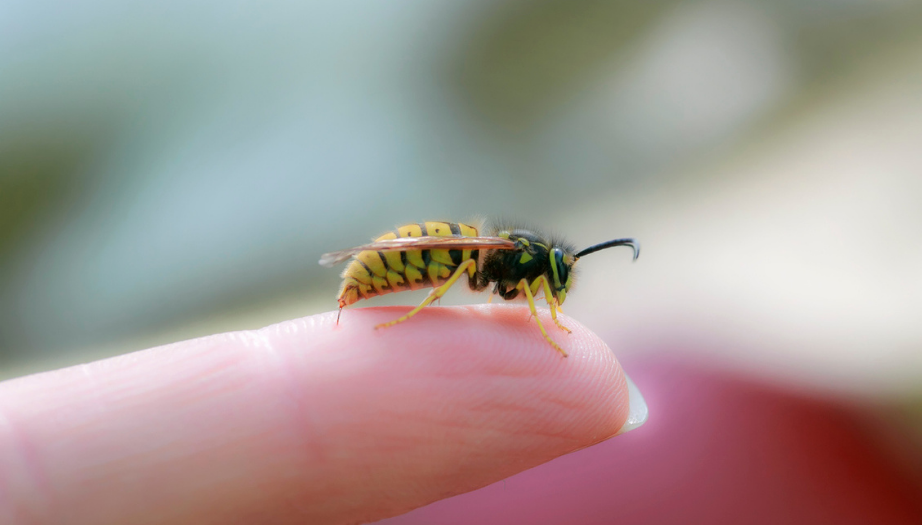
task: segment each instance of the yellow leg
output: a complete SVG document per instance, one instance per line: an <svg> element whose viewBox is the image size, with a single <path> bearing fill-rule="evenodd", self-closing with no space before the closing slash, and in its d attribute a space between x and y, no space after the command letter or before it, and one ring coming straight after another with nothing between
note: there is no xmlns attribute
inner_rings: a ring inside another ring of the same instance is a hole
<svg viewBox="0 0 922 525"><path fill-rule="evenodd" d="M376 325L375 329L392 326L405 321L413 316L426 306L438 299L447 292L448 289L458 281L462 275L472 267L476 266L476 261L472 259L468 259L462 263L444 284L432 290L427 298L415 308L407 314L393 321Z"/></svg>
<svg viewBox="0 0 922 525"><path fill-rule="evenodd" d="M531 313L535 320L542 334L549 343L565 357L569 356L554 340L550 338L537 315L536 307L533 294L529 283L523 278L516 287L523 291L526 295Z"/></svg>
<svg viewBox="0 0 922 525"><path fill-rule="evenodd" d="M565 331L569 334L571 330L562 325L557 319L556 310L561 307L557 304L556 297L552 293L550 286L545 276L541 274L531 285L533 295L543 286L545 300L549 306L552 318L558 328Z"/></svg>

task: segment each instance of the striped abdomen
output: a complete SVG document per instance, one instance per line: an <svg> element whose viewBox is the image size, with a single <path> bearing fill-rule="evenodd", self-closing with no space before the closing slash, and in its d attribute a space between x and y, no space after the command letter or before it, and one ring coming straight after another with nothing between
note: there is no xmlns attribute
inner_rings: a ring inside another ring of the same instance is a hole
<svg viewBox="0 0 922 525"><path fill-rule="evenodd" d="M478 258L478 250L458 250L433 249L429 250L393 251L363 251L356 255L342 274L344 280L338 298L341 308L359 300L389 293L438 286L444 283L464 260ZM425 222L403 226L380 237L376 241L405 237L437 236L442 237L475 237L479 235L478 229L467 224L443 222ZM477 269L472 268L468 277L473 277Z"/></svg>

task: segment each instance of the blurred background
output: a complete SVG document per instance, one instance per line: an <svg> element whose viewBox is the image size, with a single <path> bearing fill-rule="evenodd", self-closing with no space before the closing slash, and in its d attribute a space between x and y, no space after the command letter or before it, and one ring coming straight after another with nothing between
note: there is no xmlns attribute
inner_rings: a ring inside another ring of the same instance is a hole
<svg viewBox="0 0 922 525"><path fill-rule="evenodd" d="M524 473L521 511L491 487L394 519L394 523L443 522L446 515L547 523L581 510L583 523L662 522L662 474L672 485L713 480L713 495L741 485L752 489L721 510L726 498L695 497L685 503L684 523L804 518L808 522L922 521L922 406L922 3L908 0L718 0L637 2L581 0L228 2L167 0L159 2L3 0L0 4L0 380L211 333L250 328L334 309L339 273L316 265L321 253L360 244L400 223L496 216L521 218L567 235L578 247L625 235L642 240L643 256L631 265L628 251L611 250L581 261L580 283L567 302L567 312L606 338L651 403L651 422L630 435ZM578 494L587 482L603 492L593 500L530 498L562 478ZM378 298L366 304L416 304L420 292ZM650 490L616 485L634 467ZM445 304L479 302L487 298L453 290ZM775 431L784 444L765 457L762 437ZM833 476L848 486L810 497ZM674 439L699 434L701 446L675 447ZM737 459L709 462L732 442ZM804 414L793 426L785 413ZM623 515L628 493L634 514Z"/></svg>

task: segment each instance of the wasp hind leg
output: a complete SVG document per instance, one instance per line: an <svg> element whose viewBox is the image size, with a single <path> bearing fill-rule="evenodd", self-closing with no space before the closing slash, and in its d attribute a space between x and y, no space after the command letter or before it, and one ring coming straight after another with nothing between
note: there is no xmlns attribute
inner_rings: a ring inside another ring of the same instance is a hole
<svg viewBox="0 0 922 525"><path fill-rule="evenodd" d="M531 314L534 318L544 338L558 351L565 357L569 356L547 333L540 320L537 313L534 297L529 284L526 279L522 279L519 283L516 288L522 290L526 295Z"/></svg>
<svg viewBox="0 0 922 525"><path fill-rule="evenodd" d="M455 284L465 272L468 272L471 268L476 266L476 260L469 259L462 262L446 282L442 285L432 290L427 298L415 308L405 315L395 320L389 322L376 325L375 329L385 328L406 321L416 314L426 306L439 299L447 292L449 288Z"/></svg>
<svg viewBox="0 0 922 525"><path fill-rule="evenodd" d="M560 323L557 317L557 309L562 310L551 290L550 286L545 276L541 274L531 285L531 289L532 295L535 295L539 289L543 287L545 299L549 307L552 319L558 328L570 334L572 331Z"/></svg>

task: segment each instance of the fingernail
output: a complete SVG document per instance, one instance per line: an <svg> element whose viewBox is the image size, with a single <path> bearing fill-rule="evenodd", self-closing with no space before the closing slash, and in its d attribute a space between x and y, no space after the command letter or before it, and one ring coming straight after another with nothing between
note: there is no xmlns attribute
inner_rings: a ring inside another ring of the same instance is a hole
<svg viewBox="0 0 922 525"><path fill-rule="evenodd" d="M645 423L648 417L648 407L642 395L637 387L631 379L625 373L625 378L627 383L629 395L629 414L625 423L616 435L622 434L639 427Z"/></svg>

